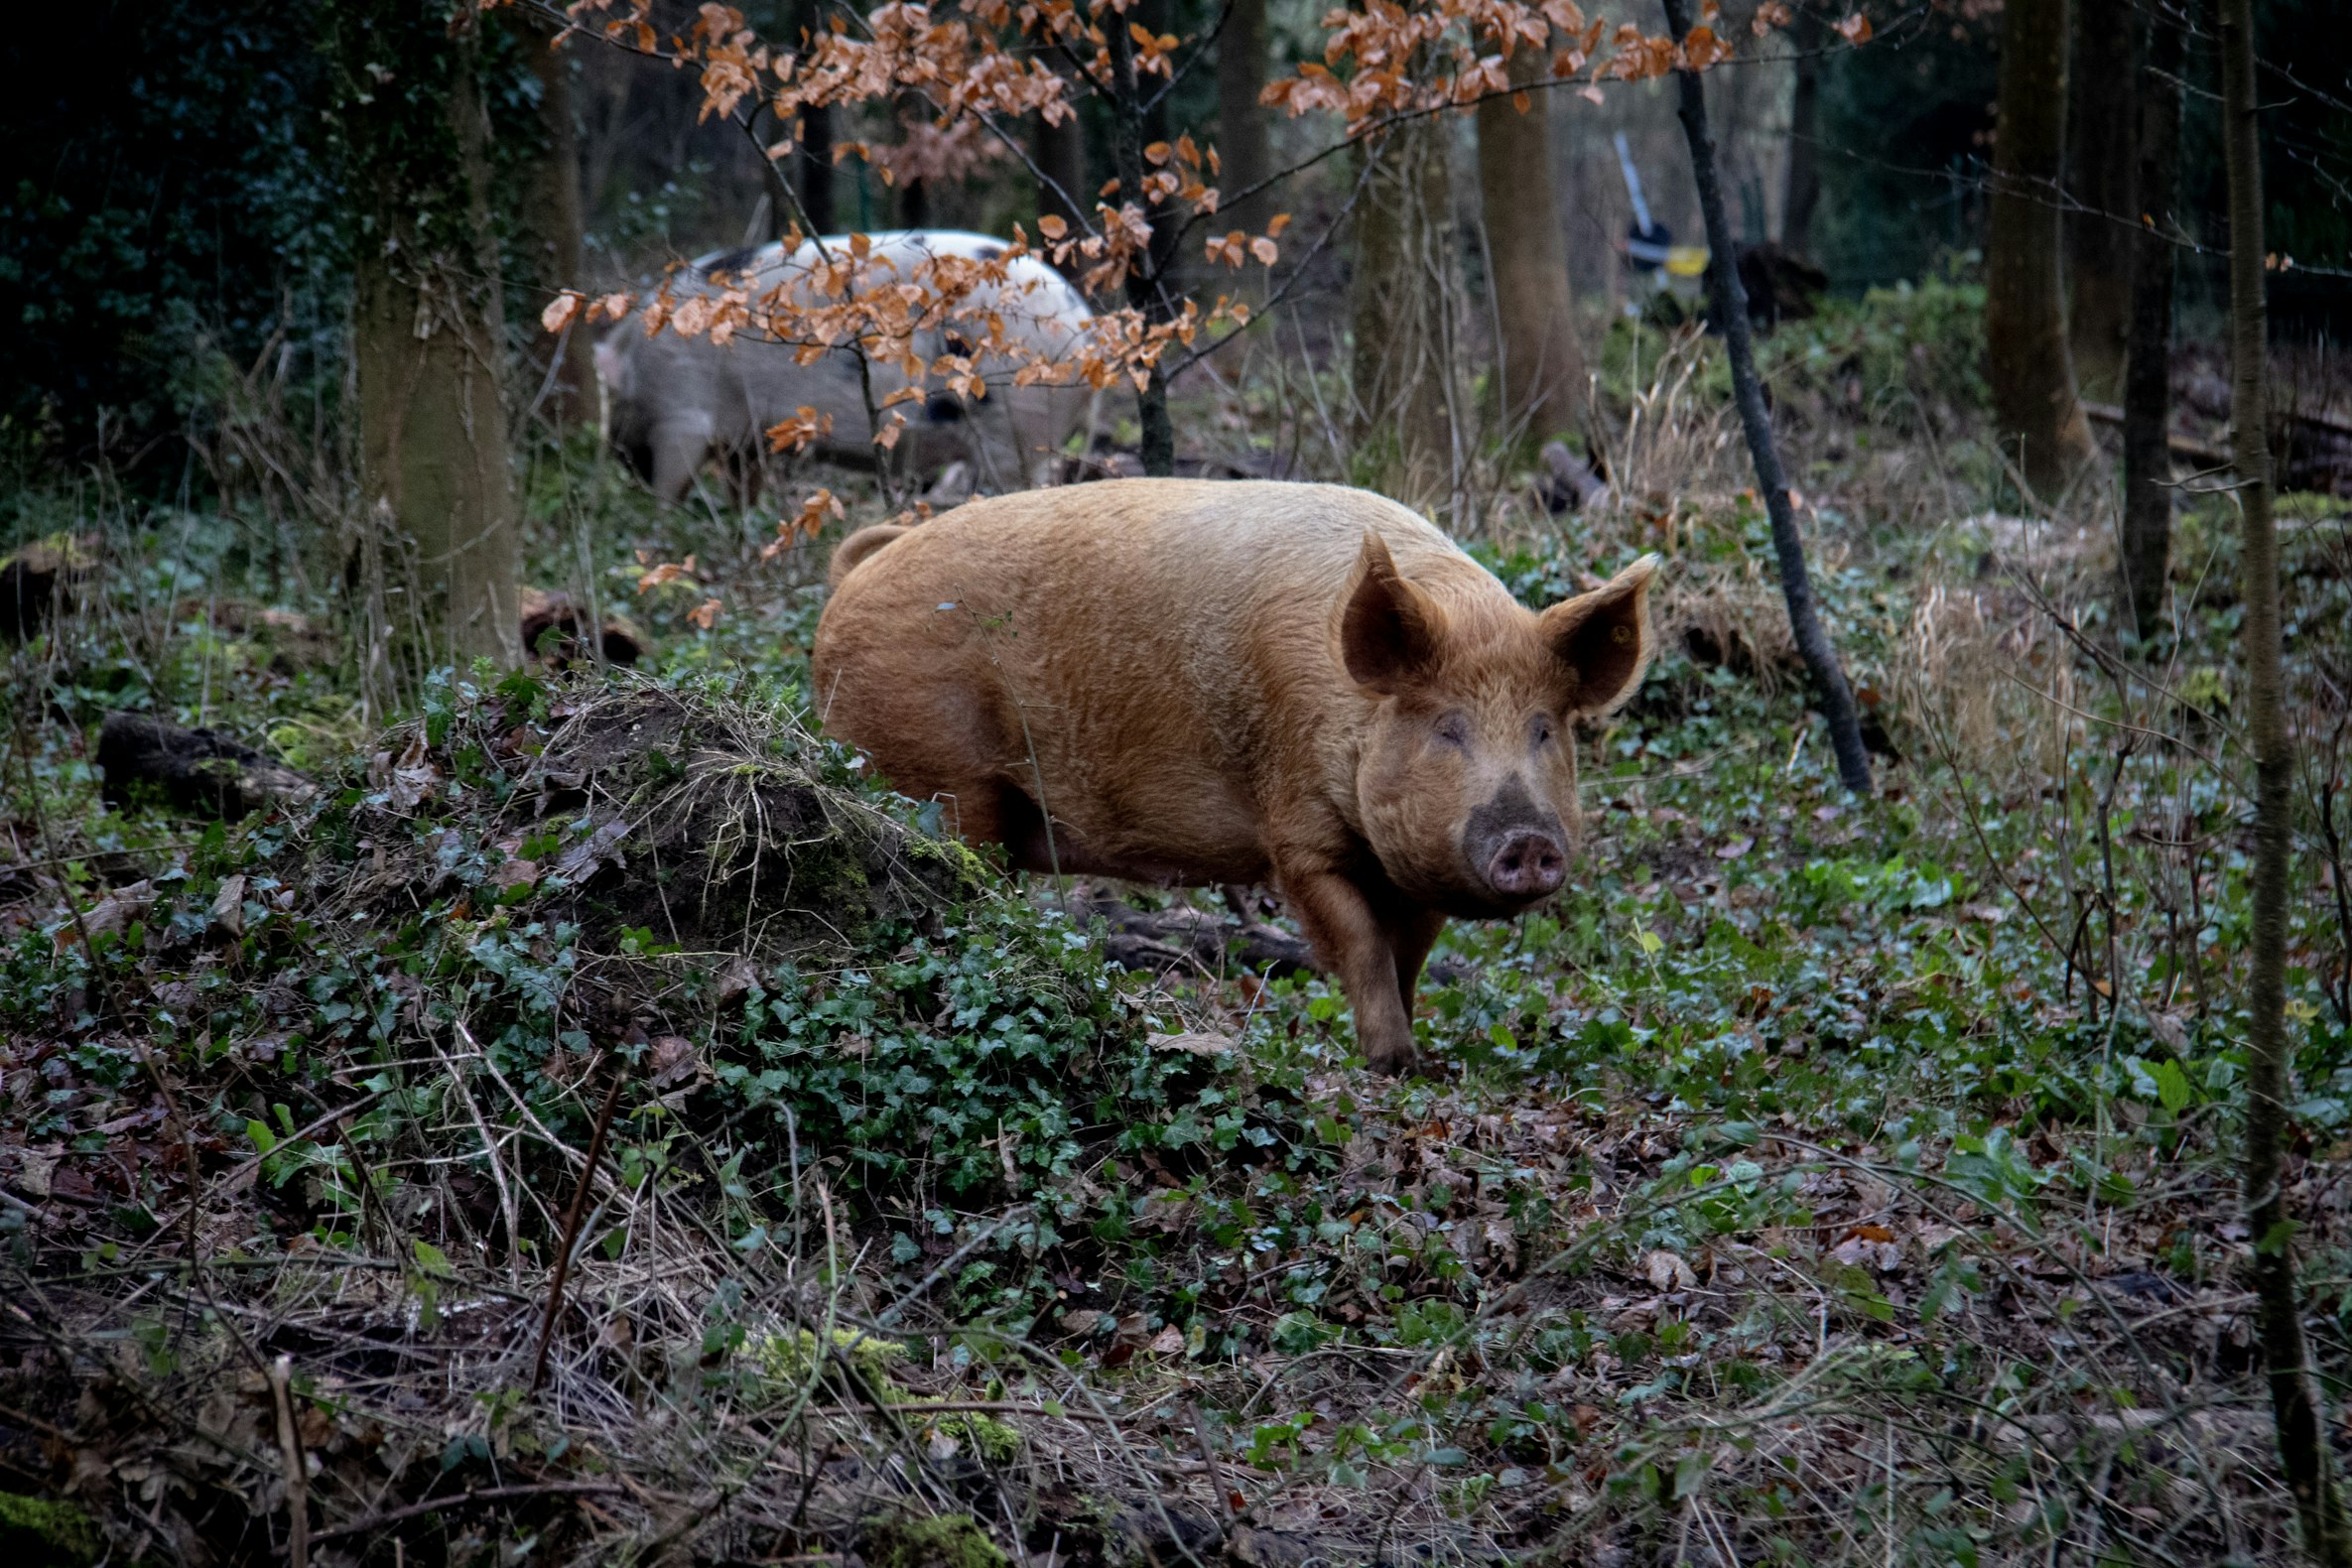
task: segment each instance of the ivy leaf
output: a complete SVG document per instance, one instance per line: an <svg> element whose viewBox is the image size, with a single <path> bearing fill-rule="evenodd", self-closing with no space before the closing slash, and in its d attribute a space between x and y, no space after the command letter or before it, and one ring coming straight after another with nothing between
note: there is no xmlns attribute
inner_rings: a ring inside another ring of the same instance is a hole
<svg viewBox="0 0 2352 1568"><path fill-rule="evenodd" d="M2158 1064L2154 1073L2158 1098L2165 1110L2176 1114L2189 1106L2193 1099L2193 1091L2178 1063L2168 1059Z"/></svg>

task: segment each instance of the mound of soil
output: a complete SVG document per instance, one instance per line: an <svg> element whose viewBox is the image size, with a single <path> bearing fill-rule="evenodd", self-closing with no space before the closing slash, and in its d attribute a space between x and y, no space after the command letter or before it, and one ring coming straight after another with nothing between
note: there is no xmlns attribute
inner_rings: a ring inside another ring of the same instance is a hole
<svg viewBox="0 0 2352 1568"><path fill-rule="evenodd" d="M539 918L578 924L585 949L610 952L638 934L685 950L755 955L849 947L875 923L924 919L973 893L985 869L969 850L917 834L846 786L824 780L825 749L789 717L625 680L547 701L543 720L513 722L492 704L438 727L430 719L395 732L368 763L364 798L340 821L322 818L313 859L316 892L326 906L387 918L479 880L485 861L502 903L534 896Z"/></svg>

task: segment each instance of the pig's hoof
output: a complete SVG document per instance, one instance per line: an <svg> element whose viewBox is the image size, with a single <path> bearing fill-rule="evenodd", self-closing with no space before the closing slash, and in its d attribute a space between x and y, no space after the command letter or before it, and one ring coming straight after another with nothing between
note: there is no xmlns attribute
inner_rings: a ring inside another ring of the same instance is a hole
<svg viewBox="0 0 2352 1568"><path fill-rule="evenodd" d="M1412 1074L1418 1066L1417 1054L1411 1047L1399 1049L1369 1048L1367 1052L1368 1064L1372 1071L1383 1076L1400 1078Z"/></svg>

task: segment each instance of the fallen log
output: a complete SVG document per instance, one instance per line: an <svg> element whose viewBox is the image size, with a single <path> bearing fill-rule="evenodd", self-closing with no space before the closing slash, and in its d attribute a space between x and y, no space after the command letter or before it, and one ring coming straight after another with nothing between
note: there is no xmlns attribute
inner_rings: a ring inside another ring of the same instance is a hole
<svg viewBox="0 0 2352 1568"><path fill-rule="evenodd" d="M2286 411L2273 414L2271 443L2280 488L2337 493L2352 491L2352 424L2328 415ZM2174 456L2208 469L2227 467L2235 460L2228 447L2167 432L2166 449ZM2125 417L2119 405L2084 402L2083 409L2091 420L2120 428Z"/></svg>
<svg viewBox="0 0 2352 1568"><path fill-rule="evenodd" d="M1271 976L1321 973L1306 941L1261 921L1235 922L1182 903L1157 912L1137 909L1101 890L1080 889L1083 913L1103 919L1108 927L1104 945L1106 955L1126 968L1163 973L1188 967L1211 975L1237 968Z"/></svg>
<svg viewBox="0 0 2352 1568"><path fill-rule="evenodd" d="M97 536L59 534L24 545L0 563L0 640L23 641L35 635L58 614L73 607L81 590L95 575L98 546Z"/></svg>
<svg viewBox="0 0 2352 1568"><path fill-rule="evenodd" d="M2166 438L2167 450L2174 456L2206 467L2226 466L2232 459L2227 449L2168 432ZM2121 428L2125 415L2119 405L2085 401L2082 406L2087 417L2102 424Z"/></svg>
<svg viewBox="0 0 2352 1568"><path fill-rule="evenodd" d="M144 715L119 712L108 716L101 726L96 751L104 801L116 811L153 801L179 813L235 821L273 804L300 802L316 791L311 781L252 747L207 728L184 729Z"/></svg>
<svg viewBox="0 0 2352 1568"><path fill-rule="evenodd" d="M590 616L567 592L526 588L520 593L521 638L524 651L559 668L589 660L586 635ZM645 639L633 624L618 616L605 615L597 633L597 648L605 665L632 669L645 652ZM554 639L542 643L553 632Z"/></svg>

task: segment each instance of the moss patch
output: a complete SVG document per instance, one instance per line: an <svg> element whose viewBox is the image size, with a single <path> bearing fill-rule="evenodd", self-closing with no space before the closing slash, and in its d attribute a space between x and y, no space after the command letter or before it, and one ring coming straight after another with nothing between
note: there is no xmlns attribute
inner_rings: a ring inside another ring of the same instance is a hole
<svg viewBox="0 0 2352 1568"><path fill-rule="evenodd" d="M817 1376L839 1377L845 1359L850 1371L874 1397L887 1401L901 1397L888 1375L889 1369L905 1361L905 1349L896 1342L846 1330L832 1331L832 1352L838 1352L840 1359L829 1353L820 1358L818 1337L809 1330L795 1329L771 1336L759 1345L757 1353L761 1372L782 1389L796 1389Z"/></svg>
<svg viewBox="0 0 2352 1568"><path fill-rule="evenodd" d="M961 1446L993 1464L1007 1464L1019 1451L1023 1440L1019 1430L1008 1423L980 1412L951 1412L937 1417L931 1429L958 1442ZM922 1414L922 1403L918 1401L908 1405L909 1416Z"/></svg>
<svg viewBox="0 0 2352 1568"><path fill-rule="evenodd" d="M868 1522L861 1536L860 1551L869 1568L1006 1568L1007 1557L969 1514L955 1514L930 1517L892 1516Z"/></svg>
<svg viewBox="0 0 2352 1568"><path fill-rule="evenodd" d="M21 1568L79 1568L96 1560L102 1547L94 1520L77 1505L0 1492L0 1556Z"/></svg>

